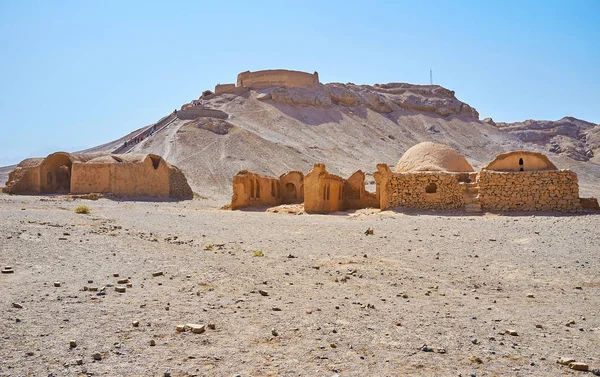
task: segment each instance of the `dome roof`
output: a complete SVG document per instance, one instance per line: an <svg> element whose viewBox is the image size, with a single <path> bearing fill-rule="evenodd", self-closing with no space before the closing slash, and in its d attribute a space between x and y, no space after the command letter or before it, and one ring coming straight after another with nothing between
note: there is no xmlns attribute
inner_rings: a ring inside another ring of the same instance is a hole
<svg viewBox="0 0 600 377"><path fill-rule="evenodd" d="M464 157L456 150L446 145L429 142L422 142L408 149L400 159L396 167L395 172L428 171L465 172L474 172L473 168Z"/></svg>

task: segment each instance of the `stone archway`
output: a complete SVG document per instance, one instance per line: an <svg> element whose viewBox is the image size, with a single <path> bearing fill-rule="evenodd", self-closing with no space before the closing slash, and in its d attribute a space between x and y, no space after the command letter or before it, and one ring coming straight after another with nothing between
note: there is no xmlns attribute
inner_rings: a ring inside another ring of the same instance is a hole
<svg viewBox="0 0 600 377"><path fill-rule="evenodd" d="M285 184L286 196L289 200L296 200L297 198L297 191L295 183L289 182Z"/></svg>
<svg viewBox="0 0 600 377"><path fill-rule="evenodd" d="M41 180L40 189L41 193L70 193L71 180L72 162L68 154L59 152L48 156L40 166L41 172L40 176Z"/></svg>

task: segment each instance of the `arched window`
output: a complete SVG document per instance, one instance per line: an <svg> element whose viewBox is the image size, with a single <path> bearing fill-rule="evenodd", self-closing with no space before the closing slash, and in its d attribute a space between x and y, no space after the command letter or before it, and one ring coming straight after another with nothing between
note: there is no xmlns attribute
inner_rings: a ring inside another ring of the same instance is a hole
<svg viewBox="0 0 600 377"><path fill-rule="evenodd" d="M524 163L523 158L521 158L519 159L520 171L524 171L524 166L523 168Z"/></svg>

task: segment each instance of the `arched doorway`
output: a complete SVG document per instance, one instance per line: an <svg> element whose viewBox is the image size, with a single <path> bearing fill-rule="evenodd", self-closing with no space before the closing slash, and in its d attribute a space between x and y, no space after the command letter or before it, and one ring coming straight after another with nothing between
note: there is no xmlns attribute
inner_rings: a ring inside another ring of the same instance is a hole
<svg viewBox="0 0 600 377"><path fill-rule="evenodd" d="M285 185L286 194L286 198L288 198L288 200L296 200L297 198L297 192L296 187L293 183L289 182Z"/></svg>
<svg viewBox="0 0 600 377"><path fill-rule="evenodd" d="M70 193L71 178L72 162L68 154L64 153L56 153L47 157L41 165L41 193Z"/></svg>

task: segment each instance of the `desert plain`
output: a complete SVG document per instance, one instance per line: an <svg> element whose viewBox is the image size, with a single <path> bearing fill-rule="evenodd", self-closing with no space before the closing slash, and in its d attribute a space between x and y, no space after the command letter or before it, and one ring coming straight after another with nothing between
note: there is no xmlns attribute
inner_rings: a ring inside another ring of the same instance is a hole
<svg viewBox="0 0 600 377"><path fill-rule="evenodd" d="M556 362L567 357L588 365L590 370L600 367L600 215L592 213L565 215L546 213L487 213L357 210L324 215L303 214L301 205L243 211L220 210L220 203L200 197L185 201L74 200L67 196L14 196L0 194L0 268L11 267L13 272L0 274L0 376L463 376L568 376L591 375ZM88 205L89 214L75 214L75 206ZM189 324L204 325L204 332L192 332Z"/></svg>

